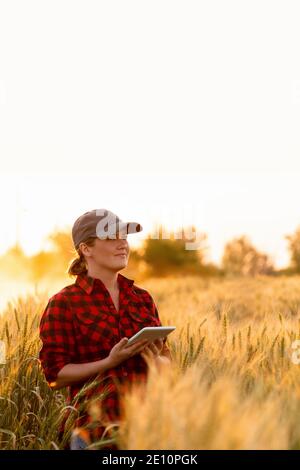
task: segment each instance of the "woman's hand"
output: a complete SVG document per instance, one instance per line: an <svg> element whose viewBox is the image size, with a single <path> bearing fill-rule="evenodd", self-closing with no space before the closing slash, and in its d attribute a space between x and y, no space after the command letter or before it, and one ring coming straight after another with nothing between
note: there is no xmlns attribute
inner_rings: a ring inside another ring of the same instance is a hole
<svg viewBox="0 0 300 470"><path fill-rule="evenodd" d="M141 352L149 342L148 340L142 340L138 341L131 345L127 346L128 341L127 337L123 338L112 348L108 357L109 361L110 367L115 367L132 356Z"/></svg>
<svg viewBox="0 0 300 470"><path fill-rule="evenodd" d="M148 346L145 346L144 350L140 353L141 355L148 365L148 366L152 363L154 363L156 367L160 370L161 366L166 365L170 365L171 363L170 359L164 355L160 355L163 350L164 345L162 339L157 339L149 344Z"/></svg>

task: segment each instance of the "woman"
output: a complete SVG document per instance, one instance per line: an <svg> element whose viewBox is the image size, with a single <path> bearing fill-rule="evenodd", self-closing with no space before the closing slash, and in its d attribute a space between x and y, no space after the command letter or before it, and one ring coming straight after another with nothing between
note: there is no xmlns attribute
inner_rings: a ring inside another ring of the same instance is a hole
<svg viewBox="0 0 300 470"><path fill-rule="evenodd" d="M166 339L153 342L141 341L126 347L129 338L145 326L161 326L157 309L152 297L146 290L136 286L134 281L118 273L128 264L129 249L127 234L142 231L141 225L134 222L124 222L112 212L105 209L99 209L86 212L75 221L72 230L73 243L78 256L70 265L68 273L76 278L74 283L65 287L50 298L40 321L40 337L43 343L39 356L44 373L50 387L55 390L64 387L69 387L69 404L84 385L94 383L94 387L87 389L76 402L78 409L101 395L97 409L86 406L75 422L75 427L71 442L71 449L80 449L100 439L109 423L121 420L120 394L133 384L145 384L150 360L157 366L171 362L170 351L166 344ZM59 431L62 436L67 415ZM118 449L114 444L104 449Z"/></svg>

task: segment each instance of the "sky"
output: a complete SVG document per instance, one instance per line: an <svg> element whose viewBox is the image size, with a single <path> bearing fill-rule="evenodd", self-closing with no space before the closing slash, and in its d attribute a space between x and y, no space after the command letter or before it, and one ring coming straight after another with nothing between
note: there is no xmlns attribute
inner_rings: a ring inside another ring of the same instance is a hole
<svg viewBox="0 0 300 470"><path fill-rule="evenodd" d="M46 246L45 236L55 228L70 227L78 216L90 209L108 208L125 220L140 221L144 228L143 233L130 236L133 245L139 243L157 219L170 226L191 222L208 235L209 258L219 263L225 243L235 236L247 234L258 249L268 253L279 268L288 264L286 235L294 232L300 224L300 185L300 125L300 31L298 27L300 3L291 1L151 1L30 1L10 1L0 1L0 195L1 213L0 250L1 254L18 239L28 255Z"/></svg>

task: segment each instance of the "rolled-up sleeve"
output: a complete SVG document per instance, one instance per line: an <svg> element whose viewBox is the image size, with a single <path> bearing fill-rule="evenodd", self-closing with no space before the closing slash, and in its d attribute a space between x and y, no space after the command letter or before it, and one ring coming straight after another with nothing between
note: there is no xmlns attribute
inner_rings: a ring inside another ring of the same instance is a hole
<svg viewBox="0 0 300 470"><path fill-rule="evenodd" d="M62 294L58 293L50 298L41 318L39 328L39 332L42 343L42 347L39 353L39 359L45 376L49 386L53 385L61 368L75 360L75 338L73 332L73 328L71 312L68 306L67 300Z"/></svg>

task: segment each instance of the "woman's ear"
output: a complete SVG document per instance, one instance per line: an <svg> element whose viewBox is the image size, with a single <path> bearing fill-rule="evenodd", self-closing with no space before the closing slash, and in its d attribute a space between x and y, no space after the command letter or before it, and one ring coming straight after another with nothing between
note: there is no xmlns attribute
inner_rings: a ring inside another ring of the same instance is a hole
<svg viewBox="0 0 300 470"><path fill-rule="evenodd" d="M79 249L84 256L89 256L90 254L90 247L84 243L82 242L81 244L80 242Z"/></svg>

